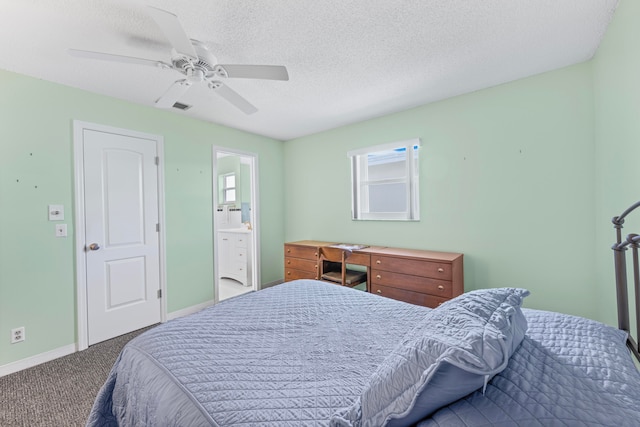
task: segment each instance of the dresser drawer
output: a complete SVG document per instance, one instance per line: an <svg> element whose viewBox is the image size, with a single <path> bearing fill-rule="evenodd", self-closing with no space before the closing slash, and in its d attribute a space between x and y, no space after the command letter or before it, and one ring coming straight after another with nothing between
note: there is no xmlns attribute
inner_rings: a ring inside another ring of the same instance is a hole
<svg viewBox="0 0 640 427"><path fill-rule="evenodd" d="M394 257L381 256L373 254L371 260L371 267L379 270L399 272L410 275L422 276L444 280L452 280L452 268L450 263L444 263L432 261Z"/></svg>
<svg viewBox="0 0 640 427"><path fill-rule="evenodd" d="M234 255L238 261L244 261L247 257L247 248L237 247L236 248Z"/></svg>
<svg viewBox="0 0 640 427"><path fill-rule="evenodd" d="M284 248L285 252L285 257L291 257L307 259L311 259L315 260L318 256L317 249L316 247L302 246L295 245L285 244Z"/></svg>
<svg viewBox="0 0 640 427"><path fill-rule="evenodd" d="M428 307L435 308L448 300L448 298L443 298L427 294L390 287L371 284L371 292L378 295L414 304Z"/></svg>
<svg viewBox="0 0 640 427"><path fill-rule="evenodd" d="M299 270L295 269L285 268L285 279L284 277L285 282L300 279L316 279L317 277L316 273L314 272Z"/></svg>
<svg viewBox="0 0 640 427"><path fill-rule="evenodd" d="M236 240L236 247L243 248L247 248L248 246L247 242L249 238L249 236L240 234L241 235L237 235Z"/></svg>
<svg viewBox="0 0 640 427"><path fill-rule="evenodd" d="M293 269L305 271L310 272L316 274L317 270L317 261L315 260L303 259L299 258L285 257L285 269Z"/></svg>
<svg viewBox="0 0 640 427"><path fill-rule="evenodd" d="M395 272L379 270L372 267L370 281L372 285L386 286L410 291L428 294L445 298L451 298L453 295L453 286L451 281L442 280L426 277L409 275Z"/></svg>
<svg viewBox="0 0 640 427"><path fill-rule="evenodd" d="M233 273L237 275L242 276L246 275L246 271L247 267L246 263L238 262L234 264L233 269Z"/></svg>
<svg viewBox="0 0 640 427"><path fill-rule="evenodd" d="M348 264L352 264L364 266L369 267L371 263L371 261L370 254L366 253L352 253L347 257L346 262Z"/></svg>

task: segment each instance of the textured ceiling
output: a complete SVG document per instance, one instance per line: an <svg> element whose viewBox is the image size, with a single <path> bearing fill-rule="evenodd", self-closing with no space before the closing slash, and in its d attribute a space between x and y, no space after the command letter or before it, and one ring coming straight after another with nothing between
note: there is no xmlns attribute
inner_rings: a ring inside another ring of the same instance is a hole
<svg viewBox="0 0 640 427"><path fill-rule="evenodd" d="M148 4L176 14L189 37L204 42L221 63L286 65L290 81L229 79L224 82L258 108L256 114L246 115L203 86L193 86L179 101L194 105L190 110L173 112L283 140L287 140L379 116L588 60L594 55L619 0L188 0L0 0L0 68L149 106L181 75L172 70L70 57L66 48L83 49L170 62L170 44L145 9Z"/></svg>

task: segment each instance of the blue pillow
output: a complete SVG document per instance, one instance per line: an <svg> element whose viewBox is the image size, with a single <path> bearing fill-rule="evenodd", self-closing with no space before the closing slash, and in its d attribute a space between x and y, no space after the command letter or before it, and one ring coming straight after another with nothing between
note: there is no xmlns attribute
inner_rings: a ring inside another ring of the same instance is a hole
<svg viewBox="0 0 640 427"><path fill-rule="evenodd" d="M337 412L331 419L331 426L387 426L394 427L414 424L439 409L483 387L495 375L505 368L511 355L523 339L527 328L527 322L521 310L522 301L530 292L524 289L500 288L479 290L466 293L429 312L412 330L408 332L400 343L375 371L361 395L354 404Z"/></svg>

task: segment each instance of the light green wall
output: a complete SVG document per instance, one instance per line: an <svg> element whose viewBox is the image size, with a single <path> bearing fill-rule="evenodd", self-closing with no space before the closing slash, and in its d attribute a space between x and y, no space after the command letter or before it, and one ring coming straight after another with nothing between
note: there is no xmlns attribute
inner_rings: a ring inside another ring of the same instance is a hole
<svg viewBox="0 0 640 427"><path fill-rule="evenodd" d="M263 283L282 278L281 250L283 239L283 142L188 118L157 109L140 106L0 70L0 249L0 365L72 344L76 341L75 282L73 212L73 158L72 123L74 119L164 136L164 157L166 215L167 293L169 313L213 299L212 184L212 145L228 147L258 154L259 165L260 210L263 226L260 247ZM54 238L54 223L47 220L47 206L51 203L63 203L70 237ZM25 325L27 341L9 345L9 330Z"/></svg>
<svg viewBox="0 0 640 427"><path fill-rule="evenodd" d="M613 236L609 219L638 199L638 168L632 166L640 149L640 83L640 60L634 47L640 35L640 2L622 0L594 61L285 143L6 72L0 71L0 335L0 365L75 343L75 290L73 256L73 192L72 119L76 119L162 135L165 139L165 164L168 296L169 312L212 299L211 144L258 153L260 202L262 283L282 278L282 244L283 240L319 239L464 252L466 289L518 285L532 290L527 306L578 314L616 324L610 246ZM351 222L350 207L348 149L420 136L421 140L421 222ZM64 203L69 227L68 239L53 238L53 224L45 218L48 203ZM18 326L27 326L27 342L12 346L8 344L8 330Z"/></svg>
<svg viewBox="0 0 640 427"><path fill-rule="evenodd" d="M286 240L321 239L465 252L465 289L502 286L524 286L533 292L526 302L527 306L572 313L617 325L611 245L616 238L610 220L639 199L640 168L636 165L640 155L640 57L637 53L637 41L640 37L640 1L621 0L603 41L593 61L373 120L285 143ZM415 223L351 222L350 218L349 167L345 154L350 149L418 136L422 139L421 168L421 222ZM330 203L314 197L312 190L322 183L332 188ZM640 214L625 223L626 232L640 231ZM326 174L321 164L332 165L332 173Z"/></svg>
<svg viewBox="0 0 640 427"><path fill-rule="evenodd" d="M465 253L465 289L506 286L526 287L532 291L526 305L594 317L598 315L593 263L594 233L594 159L592 75L590 63L586 63L361 123L286 142L285 147L286 240L312 239L459 252ZM350 149L417 137L423 141L420 156L420 222L351 221L350 216L350 168L346 154Z"/></svg>
<svg viewBox="0 0 640 427"><path fill-rule="evenodd" d="M640 2L633 0L621 0L603 41L593 61L595 110L596 166L595 170L597 202L595 207L597 240L595 255L598 273L597 277L600 318L609 323L617 324L614 288L613 254L610 248L615 240L615 234L610 219L620 214L629 206L640 199L640 78L640 56L637 51L640 38ZM622 231L640 233L640 212L636 212L626 222Z"/></svg>

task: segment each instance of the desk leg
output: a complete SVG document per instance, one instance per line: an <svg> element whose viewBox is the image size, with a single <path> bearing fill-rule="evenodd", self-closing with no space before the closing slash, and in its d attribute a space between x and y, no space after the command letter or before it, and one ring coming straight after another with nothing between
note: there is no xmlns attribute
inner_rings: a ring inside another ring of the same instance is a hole
<svg viewBox="0 0 640 427"><path fill-rule="evenodd" d="M366 292L370 293L371 291L371 287L370 278L371 280L370 271L370 267L368 266L366 266L366 272L367 276L366 283Z"/></svg>

